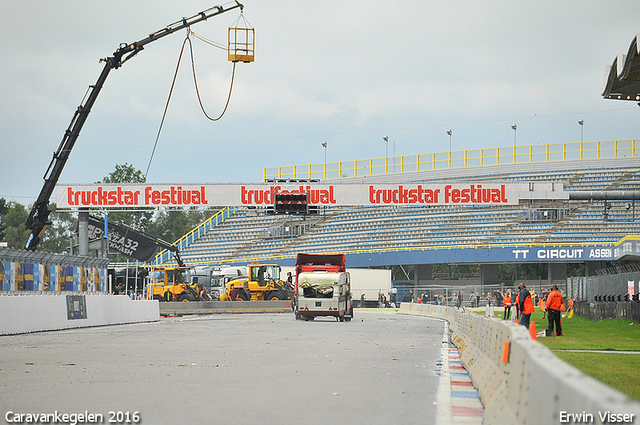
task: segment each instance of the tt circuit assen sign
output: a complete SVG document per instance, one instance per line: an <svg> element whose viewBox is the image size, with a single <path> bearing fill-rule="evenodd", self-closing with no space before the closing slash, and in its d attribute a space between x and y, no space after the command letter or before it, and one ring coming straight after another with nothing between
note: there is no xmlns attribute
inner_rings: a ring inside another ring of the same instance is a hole
<svg viewBox="0 0 640 425"><path fill-rule="evenodd" d="M274 204L274 194L308 193L308 205L327 206L353 205L358 206L387 205L516 205L521 197L525 199L545 199L562 197L562 184L536 183L536 190L531 190L531 185L519 183L417 184L295 184L291 183L279 184L260 183L256 184L229 183L225 184L105 184L83 185L58 185L56 189L56 197L57 207L63 208L175 207L222 206L270 206Z"/></svg>

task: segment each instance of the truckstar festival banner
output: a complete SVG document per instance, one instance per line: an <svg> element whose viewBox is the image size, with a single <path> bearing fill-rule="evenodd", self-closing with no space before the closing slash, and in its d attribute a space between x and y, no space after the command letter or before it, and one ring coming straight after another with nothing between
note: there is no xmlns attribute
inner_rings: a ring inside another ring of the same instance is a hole
<svg viewBox="0 0 640 425"><path fill-rule="evenodd" d="M274 204L274 194L308 193L308 205L326 206L417 205L517 205L520 198L531 199L567 198L562 193L562 185L557 183L536 183L536 189L532 190L533 183L485 183L460 184L363 184L273 183L243 184L239 183L219 184L114 184L77 185L57 185L56 190L56 200L58 208L95 208L157 207L238 206L270 206Z"/></svg>

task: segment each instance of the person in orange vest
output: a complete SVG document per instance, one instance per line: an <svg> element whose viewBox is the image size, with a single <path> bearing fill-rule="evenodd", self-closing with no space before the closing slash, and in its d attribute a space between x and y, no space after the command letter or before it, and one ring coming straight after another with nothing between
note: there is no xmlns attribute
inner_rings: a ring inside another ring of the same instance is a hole
<svg viewBox="0 0 640 425"><path fill-rule="evenodd" d="M548 328L552 333L554 330L554 324L555 326L555 336L565 336L562 334L561 319L561 307L563 304L563 299L562 295L558 290L557 285L553 285L551 293L547 297L546 308L548 316Z"/></svg>
<svg viewBox="0 0 640 425"><path fill-rule="evenodd" d="M526 288L523 282L519 286L520 292L518 295L517 300L520 310L520 317L519 324L524 326L529 330L530 323L530 319L531 315L535 310L532 300L530 292Z"/></svg>
<svg viewBox="0 0 640 425"><path fill-rule="evenodd" d="M509 320L511 316L511 309L512 303L511 290L509 289L503 299L504 306L504 310L503 319L505 320Z"/></svg>

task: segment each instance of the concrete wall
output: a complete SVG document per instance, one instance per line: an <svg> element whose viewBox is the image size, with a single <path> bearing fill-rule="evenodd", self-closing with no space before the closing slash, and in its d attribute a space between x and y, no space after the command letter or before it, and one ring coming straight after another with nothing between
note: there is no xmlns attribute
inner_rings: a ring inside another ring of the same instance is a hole
<svg viewBox="0 0 640 425"><path fill-rule="evenodd" d="M438 318L448 321L450 325L451 339L460 351L461 362L467 369L485 407L483 424L550 424L563 422L561 414L580 414L585 413L593 415L589 423L601 424L599 413L606 413L635 415L632 422L637 422L640 417L640 404L602 383L586 375L560 359L547 348L532 340L526 328L513 323L465 312L451 307L403 303L399 312Z"/></svg>
<svg viewBox="0 0 640 425"><path fill-rule="evenodd" d="M65 292L45 292L40 294L31 292L13 292L0 295L0 335L16 334L41 331L46 331L82 327L98 326L159 320L159 301L135 301L125 296L118 296L102 294L92 294Z"/></svg>

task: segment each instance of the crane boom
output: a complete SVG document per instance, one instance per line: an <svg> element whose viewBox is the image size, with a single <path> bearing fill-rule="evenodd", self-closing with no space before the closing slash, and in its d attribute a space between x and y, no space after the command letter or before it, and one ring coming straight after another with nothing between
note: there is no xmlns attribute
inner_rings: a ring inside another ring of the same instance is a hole
<svg viewBox="0 0 640 425"><path fill-rule="evenodd" d="M44 177L45 182L37 199L34 204L25 224L25 228L32 231L25 247L28 250L35 250L46 227L50 222L48 218L50 213L48 206L50 198L82 128L111 70L118 68L142 50L144 46L156 40L209 18L239 7L242 11L243 5L236 0L235 4L230 6L216 6L201 12L191 17L173 23L141 40L127 44L121 44L112 56L102 59L105 64L96 83L90 87L81 104L76 110L59 146L55 152Z"/></svg>

